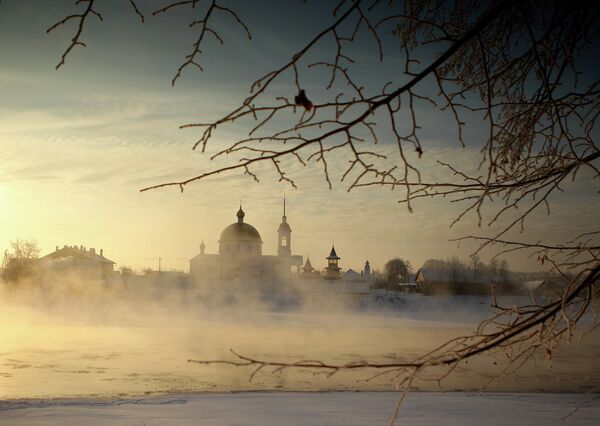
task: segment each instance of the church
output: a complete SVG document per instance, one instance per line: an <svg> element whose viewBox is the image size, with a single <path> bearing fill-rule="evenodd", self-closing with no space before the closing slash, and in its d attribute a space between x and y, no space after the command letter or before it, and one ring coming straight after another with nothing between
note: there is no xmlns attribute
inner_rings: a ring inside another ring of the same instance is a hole
<svg viewBox="0 0 600 426"><path fill-rule="evenodd" d="M206 247L203 240L200 246L200 253L190 260L190 275L193 281L200 286L205 285L210 287L224 283L245 286L256 284L281 282L296 276L299 272L303 262L302 255L292 255L292 231L287 219L284 200L282 221L278 229L278 250L277 255L263 255L262 250L263 241L260 234L256 228L244 221L245 213L240 205L237 215L237 221L224 228L218 241L219 249L217 254L209 254L205 252Z"/></svg>

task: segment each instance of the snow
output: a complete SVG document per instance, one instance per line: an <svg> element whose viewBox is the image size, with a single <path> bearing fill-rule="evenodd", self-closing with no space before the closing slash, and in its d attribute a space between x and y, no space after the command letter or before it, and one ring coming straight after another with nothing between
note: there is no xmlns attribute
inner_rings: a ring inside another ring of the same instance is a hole
<svg viewBox="0 0 600 426"><path fill-rule="evenodd" d="M17 400L0 402L0 426L46 426L70 424L91 426L104 425L174 425L182 426L189 425L350 425L387 424L399 396L398 392L378 392L278 393L248 392L250 393L184 395L166 396L132 400L95 400L73 399L51 400ZM579 394L469 393L452 392L448 393L410 393L403 404L396 424L401 425L524 425L596 425L600 416L600 400L589 395Z"/></svg>

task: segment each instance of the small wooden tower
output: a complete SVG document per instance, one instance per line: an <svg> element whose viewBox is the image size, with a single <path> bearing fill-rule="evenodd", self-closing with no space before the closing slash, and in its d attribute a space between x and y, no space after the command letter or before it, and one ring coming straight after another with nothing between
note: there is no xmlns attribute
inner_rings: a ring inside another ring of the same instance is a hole
<svg viewBox="0 0 600 426"><path fill-rule="evenodd" d="M338 262L341 258L337 254L333 245L331 251L329 255L326 259L328 260L328 265L325 269L325 277L323 278L330 279L336 279L340 278L340 273L341 269L338 265Z"/></svg>

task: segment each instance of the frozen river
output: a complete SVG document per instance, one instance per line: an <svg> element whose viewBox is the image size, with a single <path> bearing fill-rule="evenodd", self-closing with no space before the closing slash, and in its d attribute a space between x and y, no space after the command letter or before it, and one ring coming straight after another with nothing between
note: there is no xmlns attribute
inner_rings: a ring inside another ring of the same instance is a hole
<svg viewBox="0 0 600 426"><path fill-rule="evenodd" d="M389 376L367 381L372 373L361 371L341 372L329 378L306 371L285 370L277 375L265 369L248 382L252 369L221 366L203 366L187 362L188 359L231 359L230 349L256 357L284 360L314 359L342 363L364 359L383 361L413 358L453 337L470 332L487 311L484 299L461 300L417 299L402 302L392 309L319 309L285 312L245 307L206 310L200 307L163 304L159 307L142 301L126 305L106 304L92 300L77 300L43 308L20 303L0 304L0 399L31 398L122 398L171 394L264 390L277 391L337 391L352 390L385 391L394 390L394 382ZM551 365L543 359L528 364L516 373L500 381L490 390L517 392L597 392L600 387L600 332L595 332L582 341L577 338L555 351ZM504 359L501 353L494 358L480 357L442 382L443 390L475 391L489 381L502 368ZM430 381L415 381L416 390L439 390L437 383Z"/></svg>

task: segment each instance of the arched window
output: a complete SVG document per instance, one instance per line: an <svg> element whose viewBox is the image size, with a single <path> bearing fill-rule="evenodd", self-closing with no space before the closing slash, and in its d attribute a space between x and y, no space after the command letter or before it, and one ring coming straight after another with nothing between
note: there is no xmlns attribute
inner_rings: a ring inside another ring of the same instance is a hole
<svg viewBox="0 0 600 426"><path fill-rule="evenodd" d="M286 247L287 245L287 235L286 237L285 235L281 237L281 246Z"/></svg>

